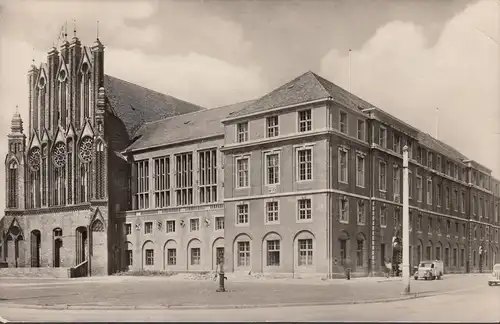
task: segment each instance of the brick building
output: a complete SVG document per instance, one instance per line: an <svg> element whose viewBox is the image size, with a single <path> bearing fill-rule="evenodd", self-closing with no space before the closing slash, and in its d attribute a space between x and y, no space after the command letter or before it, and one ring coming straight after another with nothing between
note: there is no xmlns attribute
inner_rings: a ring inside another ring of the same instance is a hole
<svg viewBox="0 0 500 324"><path fill-rule="evenodd" d="M139 87L104 74L103 48L99 41L89 50L74 39L71 44L64 43L59 53L54 49L49 52L48 63L30 71L30 128L27 145L19 115L14 115L6 160L7 207L3 221L2 258L12 267L69 267L83 276L88 269L94 275L126 270L161 270L184 271L215 269L219 255L224 257L227 271L338 275L348 266L359 276L379 272L385 258L393 257L393 237L401 237L402 203L402 146L410 147L410 257L413 265L424 259L443 259L446 272L472 272L486 269L499 260L499 224L500 182L491 177L491 171L442 142L390 115L313 73L308 72L258 99L217 108L206 109Z"/></svg>

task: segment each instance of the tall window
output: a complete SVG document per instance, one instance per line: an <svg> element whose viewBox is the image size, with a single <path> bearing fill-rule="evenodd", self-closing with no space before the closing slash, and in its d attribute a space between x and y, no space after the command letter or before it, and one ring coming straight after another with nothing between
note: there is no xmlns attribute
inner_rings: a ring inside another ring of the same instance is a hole
<svg viewBox="0 0 500 324"><path fill-rule="evenodd" d="M422 202L423 196L423 181L421 176L417 175L416 178L416 184L417 196L417 200L418 202Z"/></svg>
<svg viewBox="0 0 500 324"><path fill-rule="evenodd" d="M298 220L308 220L312 218L312 212L311 199L299 199L298 202Z"/></svg>
<svg viewBox="0 0 500 324"><path fill-rule="evenodd" d="M436 169L438 172L442 172L442 160L440 155L437 155L436 168Z"/></svg>
<svg viewBox="0 0 500 324"><path fill-rule="evenodd" d="M393 137L393 151L399 154L401 154L401 136L398 134L394 134Z"/></svg>
<svg viewBox="0 0 500 324"><path fill-rule="evenodd" d="M298 242L298 265L301 266L308 266L313 265L313 240L311 239L299 239Z"/></svg>
<svg viewBox="0 0 500 324"><path fill-rule="evenodd" d="M428 205L432 205L432 201L433 195L432 191L433 187L432 179L430 178L428 178L427 181L427 203Z"/></svg>
<svg viewBox="0 0 500 324"><path fill-rule="evenodd" d="M90 109L90 98L91 94L90 79L91 81L90 73L90 69L88 63L83 63L81 69L81 76L82 80L81 85L81 126L85 121L85 119L89 117Z"/></svg>
<svg viewBox="0 0 500 324"><path fill-rule="evenodd" d="M387 180L386 176L387 168L386 162L382 161L379 161L379 190L382 191L386 191L387 189Z"/></svg>
<svg viewBox="0 0 500 324"><path fill-rule="evenodd" d="M42 145L41 172L41 182L42 186L41 201L42 206L47 206L48 186L47 184L48 180L48 147L47 143Z"/></svg>
<svg viewBox="0 0 500 324"><path fill-rule="evenodd" d="M136 203L137 209L145 209L149 208L149 160L143 160L135 163L136 164L137 180L137 184Z"/></svg>
<svg viewBox="0 0 500 324"><path fill-rule="evenodd" d="M236 187L239 188L244 188L249 186L249 158L237 158L236 161L237 174Z"/></svg>
<svg viewBox="0 0 500 324"><path fill-rule="evenodd" d="M356 258L357 260L356 265L359 267L363 267L364 263L364 240L360 239L357 240Z"/></svg>
<svg viewBox="0 0 500 324"><path fill-rule="evenodd" d="M95 164L96 172L96 199L104 199L106 194L105 189L105 159L104 144L99 140L96 144L96 166Z"/></svg>
<svg viewBox="0 0 500 324"><path fill-rule="evenodd" d="M453 191L453 209L456 211L458 211L458 191L459 190L455 189Z"/></svg>
<svg viewBox="0 0 500 324"><path fill-rule="evenodd" d="M152 249L146 249L145 258L146 258L145 262L147 266L151 266L154 265L154 250Z"/></svg>
<svg viewBox="0 0 500 324"><path fill-rule="evenodd" d="M154 189L155 201L155 208L161 208L168 207L171 205L170 198L170 159L168 156L154 159L154 173L155 185Z"/></svg>
<svg viewBox="0 0 500 324"><path fill-rule="evenodd" d="M340 222L348 223L349 221L349 203L348 199L344 198L340 198L339 204L339 208Z"/></svg>
<svg viewBox="0 0 500 324"><path fill-rule="evenodd" d="M278 240L270 240L268 241L267 242L267 266L279 266L280 264L280 241Z"/></svg>
<svg viewBox="0 0 500 324"><path fill-rule="evenodd" d="M366 221L366 217L365 202L361 200L359 200L357 206L357 224L360 225L365 225Z"/></svg>
<svg viewBox="0 0 500 324"><path fill-rule="evenodd" d="M311 109L307 109L309 110L302 110L298 112L298 124L299 132L302 132L311 131L312 127L312 114Z"/></svg>
<svg viewBox="0 0 500 324"><path fill-rule="evenodd" d="M266 118L267 130L267 137L275 137L279 135L279 121L278 116L271 116Z"/></svg>
<svg viewBox="0 0 500 324"><path fill-rule="evenodd" d="M312 180L312 150L311 148L307 148L305 149L301 149L297 150L298 162L298 181Z"/></svg>
<svg viewBox="0 0 500 324"><path fill-rule="evenodd" d="M338 161L339 169L339 182L346 183L348 183L348 150L344 148L339 148L339 163Z"/></svg>
<svg viewBox="0 0 500 324"><path fill-rule="evenodd" d="M176 202L178 206L189 205L193 204L193 165L192 152L180 154L175 156L176 160Z"/></svg>
<svg viewBox="0 0 500 324"><path fill-rule="evenodd" d="M240 267L246 267L250 266L250 242L247 241L237 242L238 251L237 266Z"/></svg>
<svg viewBox="0 0 500 324"><path fill-rule="evenodd" d="M171 249L167 249L167 265L176 265L176 249L174 248L169 248Z"/></svg>
<svg viewBox="0 0 500 324"><path fill-rule="evenodd" d="M212 149L214 150L210 150L199 152L199 185L200 203L210 203L218 201L217 192L217 149Z"/></svg>
<svg viewBox="0 0 500 324"><path fill-rule="evenodd" d="M73 154L74 149L73 146L73 141L71 137L67 141L67 203L72 205L73 201L74 194L73 181L73 167L74 169Z"/></svg>
<svg viewBox="0 0 500 324"><path fill-rule="evenodd" d="M347 134L348 132L348 117L347 113L341 111L340 113L340 117L339 121L340 123L339 128L340 132Z"/></svg>
<svg viewBox="0 0 500 324"><path fill-rule="evenodd" d="M450 209L450 200L451 202L450 195L450 189L451 188L447 187L445 189L445 203L446 209Z"/></svg>
<svg viewBox="0 0 500 324"><path fill-rule="evenodd" d="M266 167L266 175L267 184L272 185L279 184L280 176L280 164L279 153L270 153L265 155Z"/></svg>
<svg viewBox="0 0 500 324"><path fill-rule="evenodd" d="M8 184L8 208L17 208L18 206L18 165L16 162L12 161L9 165Z"/></svg>
<svg viewBox="0 0 500 324"><path fill-rule="evenodd" d="M413 193L413 178L412 171L410 170L408 170L408 179L409 195L409 199L412 199Z"/></svg>
<svg viewBox="0 0 500 324"><path fill-rule="evenodd" d="M266 202L266 206L267 222L269 223L278 222L279 220L279 208L278 201L269 201L271 202Z"/></svg>
<svg viewBox="0 0 500 324"><path fill-rule="evenodd" d="M239 224L248 224L249 220L249 205L247 204L239 204L241 205L237 205L237 215L236 223Z"/></svg>
<svg viewBox="0 0 500 324"><path fill-rule="evenodd" d="M94 147L94 143L92 137L86 137L81 140L79 148L80 162L80 202L86 202L90 200L92 184L91 179L91 170L90 170L93 153Z"/></svg>
<svg viewBox="0 0 500 324"><path fill-rule="evenodd" d="M442 200L441 195L441 184L437 183L436 186L436 206L440 207L441 205Z"/></svg>
<svg viewBox="0 0 500 324"><path fill-rule="evenodd" d="M366 141L365 134L365 128L366 130L365 121L363 120L359 120L358 118L357 127L357 137L359 140Z"/></svg>
<svg viewBox="0 0 500 324"><path fill-rule="evenodd" d="M66 156L66 144L62 142L58 142L55 146L53 150L53 166L54 164L53 174L52 203L56 206L65 204L65 178Z"/></svg>
<svg viewBox="0 0 500 324"><path fill-rule="evenodd" d="M393 198L395 202L399 202L400 201L401 191L401 172L399 166L395 165L393 167Z"/></svg>
<svg viewBox="0 0 500 324"><path fill-rule="evenodd" d="M427 165L429 168L433 168L433 156L432 152L428 152L427 157Z"/></svg>
<svg viewBox="0 0 500 324"><path fill-rule="evenodd" d="M473 197L471 205L472 214L475 215L476 215L476 210L477 198L474 194Z"/></svg>
<svg viewBox="0 0 500 324"><path fill-rule="evenodd" d="M380 126L379 133L379 145L383 148L387 148L387 130L384 126Z"/></svg>
<svg viewBox="0 0 500 324"><path fill-rule="evenodd" d="M67 102L66 98L67 94L67 83L66 72L65 70L61 70L59 74L59 112L57 117L56 115L56 123L54 126L58 125L60 121L62 125L66 125L67 123L66 116L66 112L68 108L66 102Z"/></svg>
<svg viewBox="0 0 500 324"><path fill-rule="evenodd" d="M248 122L237 123L237 141L240 142L244 142L248 141Z"/></svg>
<svg viewBox="0 0 500 324"><path fill-rule="evenodd" d="M359 187L364 187L365 185L365 159L364 154L359 154L359 152L356 156L356 185Z"/></svg>
<svg viewBox="0 0 500 324"><path fill-rule="evenodd" d="M30 179L30 187L28 200L30 208L36 208L40 206L39 193L40 195L40 173L41 155L41 151L39 147L33 147L30 151L28 158L28 162L29 166L31 172L29 173Z"/></svg>
<svg viewBox="0 0 500 324"><path fill-rule="evenodd" d="M382 227L386 227L387 225L387 210L386 206L381 206L380 209L380 226Z"/></svg>
<svg viewBox="0 0 500 324"><path fill-rule="evenodd" d="M201 257L201 249L199 248L191 248L190 251L191 256L190 254L191 260L190 260L191 265L200 265Z"/></svg>

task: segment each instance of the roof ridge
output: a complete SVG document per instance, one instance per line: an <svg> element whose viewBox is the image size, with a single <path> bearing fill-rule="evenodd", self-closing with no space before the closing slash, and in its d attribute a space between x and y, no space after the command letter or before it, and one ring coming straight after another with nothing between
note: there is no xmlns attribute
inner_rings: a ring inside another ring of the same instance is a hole
<svg viewBox="0 0 500 324"><path fill-rule="evenodd" d="M311 73L316 80L321 86L326 93L330 94L328 90L326 88L323 82L322 81L326 80L326 79L322 77L310 70L309 71L305 73Z"/></svg>
<svg viewBox="0 0 500 324"><path fill-rule="evenodd" d="M204 110L208 108L206 108L197 104L192 103L182 99L180 99L171 95L166 94L146 87L145 86L122 79L108 74L105 74L105 76L115 79L143 89L166 97L172 98L179 101L192 105L202 108L202 110Z"/></svg>

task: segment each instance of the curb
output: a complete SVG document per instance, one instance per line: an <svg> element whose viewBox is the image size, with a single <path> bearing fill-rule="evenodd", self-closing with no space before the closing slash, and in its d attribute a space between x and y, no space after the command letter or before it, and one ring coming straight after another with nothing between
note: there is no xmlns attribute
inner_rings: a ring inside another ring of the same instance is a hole
<svg viewBox="0 0 500 324"><path fill-rule="evenodd" d="M161 305L139 306L122 306L100 305L70 305L66 304L50 305L5 304L0 303L0 308L40 309L57 310L185 310L208 309L244 309L267 308L297 307L310 306L325 306L348 305L363 304L386 303L414 299L436 296L438 293L427 293L417 294L419 293L407 296L403 296L391 298L367 300L358 300L338 301L291 303L271 304L243 305Z"/></svg>

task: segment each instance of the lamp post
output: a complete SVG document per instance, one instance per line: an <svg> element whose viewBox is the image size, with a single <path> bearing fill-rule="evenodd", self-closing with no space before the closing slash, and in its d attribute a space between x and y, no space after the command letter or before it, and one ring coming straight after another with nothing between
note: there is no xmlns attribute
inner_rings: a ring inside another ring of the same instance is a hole
<svg viewBox="0 0 500 324"><path fill-rule="evenodd" d="M408 146L405 145L403 148L403 219L402 238L403 242L402 246L403 262L403 271L402 276L404 287L404 294L410 294L410 289L409 248L410 244L409 233L409 196L408 165L409 156L408 155Z"/></svg>

